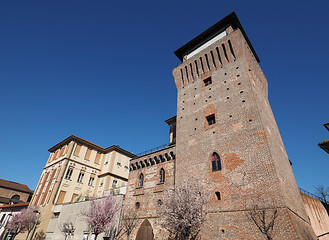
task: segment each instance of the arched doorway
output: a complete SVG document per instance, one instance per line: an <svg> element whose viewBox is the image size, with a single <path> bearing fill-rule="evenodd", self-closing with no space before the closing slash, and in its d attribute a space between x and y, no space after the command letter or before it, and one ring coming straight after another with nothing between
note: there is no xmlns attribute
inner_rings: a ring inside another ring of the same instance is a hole
<svg viewBox="0 0 329 240"><path fill-rule="evenodd" d="M141 225L137 233L136 240L153 240L154 238L153 231L152 227L150 223L146 218Z"/></svg>

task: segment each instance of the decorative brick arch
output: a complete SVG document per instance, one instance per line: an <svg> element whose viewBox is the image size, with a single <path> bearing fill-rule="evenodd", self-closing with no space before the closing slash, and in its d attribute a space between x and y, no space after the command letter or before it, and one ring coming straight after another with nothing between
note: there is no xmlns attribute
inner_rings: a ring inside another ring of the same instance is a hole
<svg viewBox="0 0 329 240"><path fill-rule="evenodd" d="M136 240L153 240L154 238L153 229L150 223L146 218L142 223L137 233Z"/></svg>

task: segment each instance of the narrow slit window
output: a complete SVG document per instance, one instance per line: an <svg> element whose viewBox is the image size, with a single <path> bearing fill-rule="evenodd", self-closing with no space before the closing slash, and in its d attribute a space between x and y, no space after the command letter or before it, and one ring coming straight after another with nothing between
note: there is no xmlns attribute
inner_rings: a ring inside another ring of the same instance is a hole
<svg viewBox="0 0 329 240"><path fill-rule="evenodd" d="M182 81L183 86L184 84L184 80L183 71L184 70L180 69Z"/></svg>
<svg viewBox="0 0 329 240"><path fill-rule="evenodd" d="M228 45L229 43L230 50L234 58L236 58L235 55L234 50L233 52L233 47L230 40L228 40Z"/></svg>
<svg viewBox="0 0 329 240"><path fill-rule="evenodd" d="M209 126L215 124L216 122L215 118L215 114L213 114L206 117L206 118Z"/></svg>
<svg viewBox="0 0 329 240"><path fill-rule="evenodd" d="M203 73L204 71L205 73L204 68L203 62L201 57L200 56L200 61Z"/></svg>
<svg viewBox="0 0 329 240"><path fill-rule="evenodd" d="M212 78L210 77L204 80L204 85L207 86L211 84L212 84Z"/></svg>
<svg viewBox="0 0 329 240"><path fill-rule="evenodd" d="M221 200L221 196L220 192L215 192L217 200Z"/></svg>
<svg viewBox="0 0 329 240"><path fill-rule="evenodd" d="M199 72L197 62L197 60L194 61L195 65L197 74L199 77Z"/></svg>
<svg viewBox="0 0 329 240"><path fill-rule="evenodd" d="M213 52L212 50L210 51L213 63L216 69L216 65Z"/></svg>
<svg viewBox="0 0 329 240"><path fill-rule="evenodd" d="M138 187L141 187L139 188L143 187L143 183L144 177L142 173L141 173L139 177Z"/></svg>
<svg viewBox="0 0 329 240"><path fill-rule="evenodd" d="M207 64L209 70L211 70L209 63L208 56L206 53L205 56Z"/></svg>
<svg viewBox="0 0 329 240"><path fill-rule="evenodd" d="M165 182L165 170L162 168L161 167L160 174L160 180L159 178L160 181L158 182L163 183Z"/></svg>
<svg viewBox="0 0 329 240"><path fill-rule="evenodd" d="M216 171L221 170L221 161L219 156L215 151L212 155L212 160L211 158L212 164L212 171Z"/></svg>
<svg viewBox="0 0 329 240"><path fill-rule="evenodd" d="M189 80L189 78L187 66L185 66L185 70L187 79L188 82Z"/></svg>
<svg viewBox="0 0 329 240"><path fill-rule="evenodd" d="M216 50L220 64L222 64L221 56L220 55L219 49L220 48L216 47Z"/></svg>
<svg viewBox="0 0 329 240"><path fill-rule="evenodd" d="M193 69L192 68L192 64L191 63L189 64L192 76L192 79L194 79Z"/></svg>
<svg viewBox="0 0 329 240"><path fill-rule="evenodd" d="M226 49L224 44L222 44L222 46L226 60L229 61L227 54Z"/></svg>

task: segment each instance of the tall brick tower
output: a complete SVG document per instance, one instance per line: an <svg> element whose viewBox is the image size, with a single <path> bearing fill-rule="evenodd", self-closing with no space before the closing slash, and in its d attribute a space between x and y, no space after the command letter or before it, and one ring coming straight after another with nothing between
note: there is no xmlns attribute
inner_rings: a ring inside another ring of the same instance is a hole
<svg viewBox="0 0 329 240"><path fill-rule="evenodd" d="M274 239L286 240L299 239L316 239L307 217L297 185L274 117L268 99L268 88L267 81L259 65L259 59L240 23L235 13L232 13L176 51L175 55L183 62L172 71L178 91L177 108L176 167L175 177L177 186L185 175L194 176L200 179L205 189L209 191L210 204L208 217L204 229L201 233L203 239L260 239L264 237L246 215L255 204L261 202L264 208L278 208L280 213L279 218L276 222L277 231Z"/></svg>

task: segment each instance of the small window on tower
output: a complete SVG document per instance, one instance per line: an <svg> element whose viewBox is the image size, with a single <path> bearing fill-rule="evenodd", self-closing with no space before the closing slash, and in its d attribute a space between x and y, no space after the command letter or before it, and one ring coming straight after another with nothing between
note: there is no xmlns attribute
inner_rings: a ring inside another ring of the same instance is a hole
<svg viewBox="0 0 329 240"><path fill-rule="evenodd" d="M203 79L204 83L204 85L207 86L211 84L212 84L212 80L210 76L208 79L207 77L204 81Z"/></svg>
<svg viewBox="0 0 329 240"><path fill-rule="evenodd" d="M213 114L206 117L206 118L209 126L215 124L216 122L215 118L215 114Z"/></svg>
<svg viewBox="0 0 329 240"><path fill-rule="evenodd" d="M221 197L220 192L215 192L217 200L221 200Z"/></svg>

